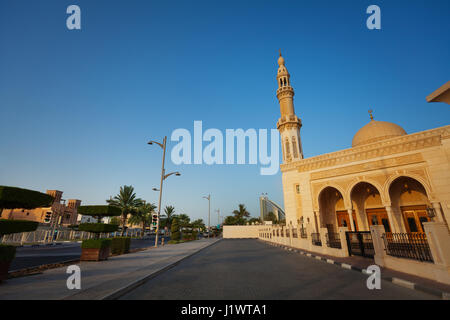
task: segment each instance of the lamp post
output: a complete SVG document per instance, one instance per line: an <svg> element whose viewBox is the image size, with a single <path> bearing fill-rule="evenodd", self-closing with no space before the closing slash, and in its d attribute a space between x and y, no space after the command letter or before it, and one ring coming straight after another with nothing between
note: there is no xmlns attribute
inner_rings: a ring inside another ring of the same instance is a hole
<svg viewBox="0 0 450 320"><path fill-rule="evenodd" d="M158 245L159 225L160 218L161 204L163 185L163 181L169 177L170 176L174 174L178 176L182 175L178 172L174 172L167 174L165 174L165 162L166 146L167 136L165 136L163 140L163 144L155 141L149 141L148 144L152 146L154 142L155 143L160 146L163 150L162 165L161 172L161 176L159 192L158 212L158 216L156 228L155 245L154 244L155 249Z"/></svg>
<svg viewBox="0 0 450 320"><path fill-rule="evenodd" d="M211 198L210 193L208 196L204 196L202 197L208 200L208 240L210 237L210 200Z"/></svg>

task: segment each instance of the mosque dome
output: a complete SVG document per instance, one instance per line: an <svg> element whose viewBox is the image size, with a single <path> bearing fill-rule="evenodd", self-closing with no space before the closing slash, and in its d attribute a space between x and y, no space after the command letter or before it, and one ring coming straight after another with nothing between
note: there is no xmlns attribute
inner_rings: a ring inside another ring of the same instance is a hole
<svg viewBox="0 0 450 320"><path fill-rule="evenodd" d="M376 142L387 139L400 136L407 135L406 131L398 125L390 122L381 121L377 121L372 119L372 120L358 131L353 138L352 147L356 147L362 145L371 143Z"/></svg>

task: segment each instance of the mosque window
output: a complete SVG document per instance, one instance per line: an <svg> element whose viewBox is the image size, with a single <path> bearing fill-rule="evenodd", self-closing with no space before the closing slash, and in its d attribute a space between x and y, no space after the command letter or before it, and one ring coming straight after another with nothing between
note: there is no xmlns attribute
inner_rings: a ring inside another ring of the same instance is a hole
<svg viewBox="0 0 450 320"><path fill-rule="evenodd" d="M298 194L300 194L300 186L298 184L295 186L296 192Z"/></svg>
<svg viewBox="0 0 450 320"><path fill-rule="evenodd" d="M294 136L292 138L292 142L293 154L294 158L298 158L298 153L296 145L296 140Z"/></svg>
<svg viewBox="0 0 450 320"><path fill-rule="evenodd" d="M287 138L286 139L285 146L286 156L285 154L286 159L289 158L290 158L290 153L289 142Z"/></svg>

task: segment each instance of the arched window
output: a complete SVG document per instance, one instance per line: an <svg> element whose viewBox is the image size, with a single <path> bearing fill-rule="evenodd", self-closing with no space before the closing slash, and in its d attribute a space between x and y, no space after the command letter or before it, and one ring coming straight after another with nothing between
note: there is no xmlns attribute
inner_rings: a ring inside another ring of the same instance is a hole
<svg viewBox="0 0 450 320"><path fill-rule="evenodd" d="M289 142L287 138L286 137L285 144L285 150L286 154L285 155L285 159L289 159L290 157L290 153Z"/></svg>
<svg viewBox="0 0 450 320"><path fill-rule="evenodd" d="M296 139L294 135L292 138L293 157L296 158L298 158L298 152L296 143Z"/></svg>

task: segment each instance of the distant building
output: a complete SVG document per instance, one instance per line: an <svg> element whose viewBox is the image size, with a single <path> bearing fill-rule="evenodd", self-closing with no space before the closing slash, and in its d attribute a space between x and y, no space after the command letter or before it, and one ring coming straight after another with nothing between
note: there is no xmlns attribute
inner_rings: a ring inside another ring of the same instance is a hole
<svg viewBox="0 0 450 320"><path fill-rule="evenodd" d="M14 220L25 220L34 221L45 224L50 224L57 220L59 225L67 226L72 224L76 224L78 215L77 210L81 203L81 200L73 199L66 200L62 199L63 191L53 190L47 190L46 193L54 197L54 201L51 207L31 209L4 209L0 214L0 218Z"/></svg>
<svg viewBox="0 0 450 320"><path fill-rule="evenodd" d="M268 221L273 219L268 215L272 212L278 221L284 221L285 219L285 214L283 209L278 205L274 202L270 200L267 196L262 196L259 198L260 202L260 208L261 220L264 221Z"/></svg>

